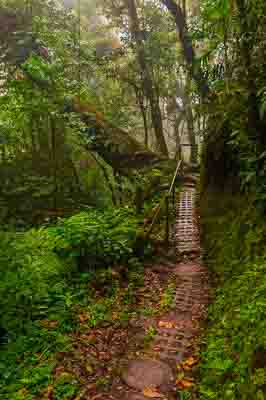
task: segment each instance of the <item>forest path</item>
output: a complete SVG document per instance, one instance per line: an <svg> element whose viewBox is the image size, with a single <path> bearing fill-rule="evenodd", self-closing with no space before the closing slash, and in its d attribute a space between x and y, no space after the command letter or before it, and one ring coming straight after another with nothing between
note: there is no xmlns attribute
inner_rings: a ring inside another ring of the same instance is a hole
<svg viewBox="0 0 266 400"><path fill-rule="evenodd" d="M145 320L146 334L150 335L151 339L148 347L138 351L137 341L145 341L141 321L137 321L136 327L139 323L139 334L132 338L133 346L129 346L126 353L122 358L120 363L121 369L120 376L114 380L110 392L100 399L125 400L144 400L148 398L159 398L167 400L180 398L180 391L193 389L195 371L198 362L199 338L202 327L202 322L205 318L208 299L208 273L201 260L199 229L199 220L197 212L197 194L195 183L187 181L181 191L177 207L176 238L176 246L179 262L168 266L162 265L154 266L150 269L158 274L159 279L167 279L171 284L173 300L170 309L160 314Z"/></svg>

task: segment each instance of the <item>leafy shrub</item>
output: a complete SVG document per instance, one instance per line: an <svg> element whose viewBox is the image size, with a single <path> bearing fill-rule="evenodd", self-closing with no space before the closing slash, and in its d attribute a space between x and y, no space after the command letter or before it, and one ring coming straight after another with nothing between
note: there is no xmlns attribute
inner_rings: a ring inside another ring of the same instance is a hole
<svg viewBox="0 0 266 400"><path fill-rule="evenodd" d="M61 256L66 257L77 257L87 264L87 267L110 265L117 263L126 262L132 256L134 243L136 239L137 221L133 213L130 209L119 209L102 211L91 209L80 213L70 218L64 220L56 226L47 229L48 239L53 241L54 245L54 251Z"/></svg>
<svg viewBox="0 0 266 400"><path fill-rule="evenodd" d="M23 234L16 235L14 240L8 239L8 249L2 249L1 256L1 271L0 304L2 312L0 324L10 332L25 331L25 321L31 321L49 318L55 319L56 315L62 313L66 316L71 309L71 297L69 283L76 271L76 259L88 262L86 267L95 266L106 266L121 262L127 262L132 256L137 227L136 221L129 210L118 210L101 212L92 209L61 221L56 226L40 230L33 229Z"/></svg>
<svg viewBox="0 0 266 400"><path fill-rule="evenodd" d="M219 283L215 300L209 311L210 323L203 358L200 391L202 399L228 399L233 400L264 399L263 389L266 382L261 373L261 368L265 369L266 365L264 354L266 347L266 305L265 301L266 289L266 267L265 238L266 230L261 217L257 211L249 207L246 199L238 199L234 206L222 216L213 215L204 219L205 229L205 241L208 257L207 261L213 274ZM255 356L258 348L261 349L258 363Z"/></svg>
<svg viewBox="0 0 266 400"><path fill-rule="evenodd" d="M64 377L54 383L53 370L56 363L55 353L71 348L71 341L66 333L75 328L78 322L75 316L76 310L83 309L89 317L87 326L96 326L99 321L112 320L111 310L119 283L111 268L115 264L124 263L128 266L134 285L140 278L132 270L141 268L137 259L132 256L137 229L137 221L129 209L101 211L89 209L72 217L59 221L56 225L47 228L33 229L27 232L17 234L1 233L0 254L0 305L1 311L0 326L8 332L8 343L0 348L0 373L2 380L0 387L0 395L6 400L32 400L43 392L52 382L54 387L53 396L57 399L69 399L76 395L78 384L75 377L66 382ZM93 282L99 280L101 287L110 285L110 290L104 293L106 297L95 300ZM77 267L82 260L85 264L86 272L80 272Z"/></svg>
<svg viewBox="0 0 266 400"><path fill-rule="evenodd" d="M63 262L49 247L43 244L43 231L32 230L24 234L17 235L16 239L9 243L9 248L2 252L1 269L0 306L2 311L0 322L2 326L10 332L25 332L25 322L46 318L48 313L52 316L52 314L57 314L59 308L63 307L63 311L66 312L65 305L62 304L62 297L65 297L65 292L67 287L66 280L66 275L74 266Z"/></svg>

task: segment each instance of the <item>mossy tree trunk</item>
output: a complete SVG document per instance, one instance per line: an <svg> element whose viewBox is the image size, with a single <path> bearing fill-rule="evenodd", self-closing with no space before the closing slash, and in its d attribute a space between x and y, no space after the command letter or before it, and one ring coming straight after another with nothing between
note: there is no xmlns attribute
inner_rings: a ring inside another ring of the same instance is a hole
<svg viewBox="0 0 266 400"><path fill-rule="evenodd" d="M151 110L151 117L156 139L159 152L164 155L168 157L168 150L164 135L161 111L158 97L155 92L151 72L148 65L146 61L143 39L140 36L141 31L139 22L135 0L125 0L126 8L127 6L130 22L130 26L131 32L136 42L136 48L139 65L141 69L143 76L143 87L145 95L149 101Z"/></svg>

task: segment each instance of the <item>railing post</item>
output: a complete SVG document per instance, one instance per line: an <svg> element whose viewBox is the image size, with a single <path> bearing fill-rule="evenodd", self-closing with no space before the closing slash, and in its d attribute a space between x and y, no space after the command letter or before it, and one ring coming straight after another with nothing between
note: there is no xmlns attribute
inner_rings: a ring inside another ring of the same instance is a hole
<svg viewBox="0 0 266 400"><path fill-rule="evenodd" d="M165 237L165 242L167 247L169 244L169 197L167 194L165 198L166 215L166 224L165 229L166 227Z"/></svg>
<svg viewBox="0 0 266 400"><path fill-rule="evenodd" d="M148 229L145 233L145 238L147 239L150 235L159 216L163 207L164 201L165 203L166 214L165 229L165 242L168 247L169 243L170 230L169 217L169 199L171 202L171 195L173 196L172 200L175 207L175 197L176 189L175 185L177 180L177 174L178 172L181 168L182 164L182 160L179 160L175 172L172 182L172 183L166 195L161 201L159 205L157 206L151 223L149 228Z"/></svg>
<svg viewBox="0 0 266 400"><path fill-rule="evenodd" d="M173 208L175 207L175 192L176 184L175 186L176 180L174 183L172 194Z"/></svg>

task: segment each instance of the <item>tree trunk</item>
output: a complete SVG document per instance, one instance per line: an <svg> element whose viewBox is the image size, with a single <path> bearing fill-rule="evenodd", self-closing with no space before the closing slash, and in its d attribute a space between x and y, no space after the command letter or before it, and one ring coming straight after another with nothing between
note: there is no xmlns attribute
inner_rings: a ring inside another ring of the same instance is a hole
<svg viewBox="0 0 266 400"><path fill-rule="evenodd" d="M182 121L183 117L183 115L181 114L176 118L175 123L175 130L176 148L176 152L175 159L177 160L181 160L182 158L182 153L180 137L180 125Z"/></svg>
<svg viewBox="0 0 266 400"><path fill-rule="evenodd" d="M209 87L208 83L204 77L202 71L200 67L195 65L195 53L190 36L189 36L186 25L186 16L184 12L180 6L173 0L160 0L167 8L174 18L177 30L183 49L185 59L187 63L191 70L192 77L196 82L203 97L206 97L209 93Z"/></svg>
<svg viewBox="0 0 266 400"><path fill-rule="evenodd" d="M148 127L147 118L146 109L144 105L144 97L139 91L137 87L134 87L136 95L137 100L139 105L143 121L144 131L144 143L145 147L148 147Z"/></svg>
<svg viewBox="0 0 266 400"><path fill-rule="evenodd" d="M154 130L159 151L164 155L168 157L168 151L163 131L163 126L161 112L159 103L159 99L154 92L153 83L150 71L146 61L145 53L142 39L140 36L140 29L135 0L125 0L125 3L128 9L131 27L131 31L136 42L136 47L139 65L143 74L143 87L145 95L149 101L151 109L152 122Z"/></svg>
<svg viewBox="0 0 266 400"><path fill-rule="evenodd" d="M99 167L103 173L104 177L111 194L113 205L116 206L117 204L117 200L115 195L115 191L112 184L107 171L105 167L92 152L90 153L93 158L96 162Z"/></svg>
<svg viewBox="0 0 266 400"><path fill-rule="evenodd" d="M196 139L194 129L193 118L193 114L190 105L188 105L188 109L186 113L187 117L187 124L189 139L191 148L190 161L192 163L197 163L197 158L198 154L197 147Z"/></svg>
<svg viewBox="0 0 266 400"><path fill-rule="evenodd" d="M58 206L58 186L57 167L57 160L56 141L56 128L54 119L51 116L50 121L51 130L52 148L52 156L53 172L53 176L54 190L53 195L54 193L53 200L53 207L56 209Z"/></svg>
<svg viewBox="0 0 266 400"><path fill-rule="evenodd" d="M251 27L247 19L248 17L248 13L245 2L244 0L236 0L237 5L239 14L239 22L241 34L241 40L239 41L240 51L241 56L245 67L244 78L247 87L248 93L248 130L250 139L257 143L256 149L261 148L262 152L265 148L266 144L266 135L264 134L264 130L260 121L260 117L257 100L257 96L256 77L252 68L251 49L253 48L254 40L254 35L252 31Z"/></svg>
<svg viewBox="0 0 266 400"><path fill-rule="evenodd" d="M182 0L182 9L184 16L184 17L186 21L187 11L186 4L186 0Z"/></svg>
<svg viewBox="0 0 266 400"><path fill-rule="evenodd" d="M184 96L184 103L186 115L188 133L189 137L190 147L191 145L190 162L193 163L197 163L197 159L198 155L196 139L194 124L194 119L190 96L191 88L191 78L189 74L187 74L186 85Z"/></svg>

